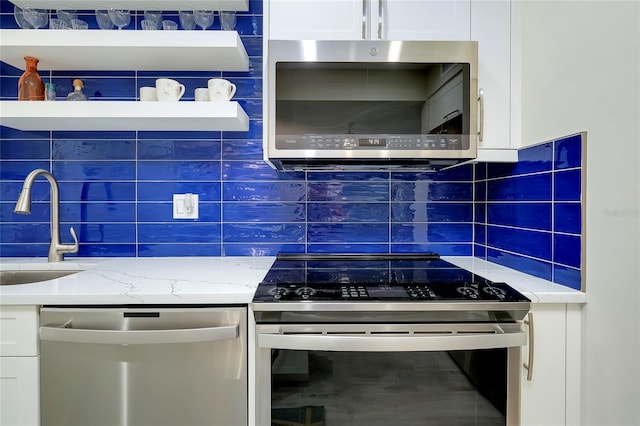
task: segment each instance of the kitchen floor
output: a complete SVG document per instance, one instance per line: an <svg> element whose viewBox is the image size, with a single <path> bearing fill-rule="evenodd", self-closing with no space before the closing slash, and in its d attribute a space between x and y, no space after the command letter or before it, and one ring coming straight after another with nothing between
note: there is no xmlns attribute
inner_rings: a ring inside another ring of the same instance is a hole
<svg viewBox="0 0 640 426"><path fill-rule="evenodd" d="M479 393L461 370L446 352L365 353L351 354L347 352L313 352L308 354L308 378L302 374L297 377L298 381L278 382L274 379L272 407L292 407L309 405L324 406L326 426L348 425L385 426L390 424L401 425L436 425L440 426L491 425L505 425L505 417L486 398Z"/></svg>

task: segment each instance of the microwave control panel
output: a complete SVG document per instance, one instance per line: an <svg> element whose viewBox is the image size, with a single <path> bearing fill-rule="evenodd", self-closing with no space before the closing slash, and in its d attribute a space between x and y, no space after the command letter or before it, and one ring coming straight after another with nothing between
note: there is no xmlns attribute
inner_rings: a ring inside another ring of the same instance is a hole
<svg viewBox="0 0 640 426"><path fill-rule="evenodd" d="M343 151L356 150L452 150L469 150L469 135L442 134L426 135L369 135L347 134L349 135L292 135L280 136L276 138L276 148L287 150L339 150Z"/></svg>

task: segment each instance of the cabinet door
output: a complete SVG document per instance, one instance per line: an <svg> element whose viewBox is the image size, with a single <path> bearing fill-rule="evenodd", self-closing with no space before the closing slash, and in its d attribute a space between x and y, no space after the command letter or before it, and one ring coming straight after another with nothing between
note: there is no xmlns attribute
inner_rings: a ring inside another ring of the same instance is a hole
<svg viewBox="0 0 640 426"><path fill-rule="evenodd" d="M470 40L470 0L371 0L372 9L371 38L378 38L378 25L381 25L381 38L391 40ZM378 19L380 12L382 16Z"/></svg>
<svg viewBox="0 0 640 426"><path fill-rule="evenodd" d="M487 1L473 0L471 8L471 39L478 41L478 87L483 91L484 113L483 132L482 139L479 143L479 149L510 149L510 130L511 116L510 91L511 81L510 58L510 0L493 0Z"/></svg>
<svg viewBox="0 0 640 426"><path fill-rule="evenodd" d="M534 330L533 341L533 355L529 351L529 345L523 347L523 353L522 358L524 363L531 363L530 356L533 356L533 369L531 380L527 380L527 370L523 368L521 402L521 426L555 426L565 424L566 363L566 304L533 304L532 309Z"/></svg>
<svg viewBox="0 0 640 426"><path fill-rule="evenodd" d="M39 338L38 334L39 322L38 310L36 306L30 305L20 306L4 305L0 307L0 356L35 356L39 354Z"/></svg>
<svg viewBox="0 0 640 426"><path fill-rule="evenodd" d="M311 40L351 40L363 38L363 25L367 24L367 18L365 8L368 0L270 0L268 8L269 23L268 34L268 39Z"/></svg>
<svg viewBox="0 0 640 426"><path fill-rule="evenodd" d="M36 426L40 424L39 379L39 357L0 357L0 424L8 426Z"/></svg>
<svg viewBox="0 0 640 426"><path fill-rule="evenodd" d="M278 0L270 0L268 9L269 17L268 38L273 39L288 39L299 40L304 39L327 40L381 39L394 40L470 40L470 0Z"/></svg>

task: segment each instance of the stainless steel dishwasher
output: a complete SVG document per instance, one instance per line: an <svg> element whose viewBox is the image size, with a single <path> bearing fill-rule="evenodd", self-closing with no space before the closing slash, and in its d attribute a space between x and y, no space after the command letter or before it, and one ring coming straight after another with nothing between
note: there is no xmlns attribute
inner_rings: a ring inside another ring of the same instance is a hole
<svg viewBox="0 0 640 426"><path fill-rule="evenodd" d="M42 425L113 426L205 425L238 426L247 424L247 311L245 307L204 307L174 308L135 307L42 307L41 312L41 397Z"/></svg>

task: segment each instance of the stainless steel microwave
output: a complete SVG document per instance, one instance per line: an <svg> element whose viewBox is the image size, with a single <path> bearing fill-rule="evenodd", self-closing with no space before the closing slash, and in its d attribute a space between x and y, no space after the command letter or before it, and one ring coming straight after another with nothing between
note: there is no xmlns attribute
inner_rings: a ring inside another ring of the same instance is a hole
<svg viewBox="0 0 640 426"><path fill-rule="evenodd" d="M406 169L432 170L476 158L477 150L479 105L477 75L477 41L400 41L360 40L354 41L272 40L268 42L264 80L266 84L265 106L264 153L266 161L278 170L351 169Z"/></svg>

